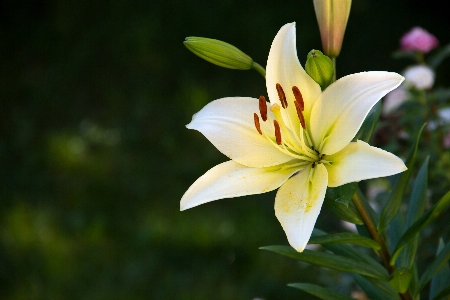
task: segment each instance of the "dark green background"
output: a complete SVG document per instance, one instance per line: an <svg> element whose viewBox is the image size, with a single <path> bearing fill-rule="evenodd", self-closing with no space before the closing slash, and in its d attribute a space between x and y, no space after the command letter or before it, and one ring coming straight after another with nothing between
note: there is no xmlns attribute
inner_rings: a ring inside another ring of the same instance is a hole
<svg viewBox="0 0 450 300"><path fill-rule="evenodd" d="M264 66L272 40L281 26L296 20L298 52L303 65L309 50L322 47L311 1L121 1L11 1L1 1L0 9L0 299L254 299L298 299L306 295L285 285L291 282L314 282L348 294L354 287L349 276L303 264L257 249L265 245L288 243L273 211L274 193L219 201L179 213L179 201L185 190L205 171L226 159L201 134L184 128L194 113L211 100L228 96L257 96L266 94L264 81L258 73L222 69L199 59L181 44L186 36L202 36L224 40L238 47ZM450 19L440 1L406 1L354 0L342 51L337 67L338 77L355 72L376 70L401 71L409 62L390 58L401 36L413 26L420 25L436 35L443 45L450 40ZM319 228L331 231L340 230L338 220L324 209L318 221ZM447 60L437 71L438 85L448 84L450 65Z"/></svg>

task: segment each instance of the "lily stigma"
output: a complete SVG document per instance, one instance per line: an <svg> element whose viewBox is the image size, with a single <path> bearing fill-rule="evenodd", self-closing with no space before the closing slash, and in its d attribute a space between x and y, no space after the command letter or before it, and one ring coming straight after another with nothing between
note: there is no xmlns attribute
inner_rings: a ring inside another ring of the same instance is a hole
<svg viewBox="0 0 450 300"><path fill-rule="evenodd" d="M276 35L270 50L266 68L266 84L269 102L262 96L258 99L246 97L230 97L212 101L197 113L186 128L198 130L220 151L231 159L212 168L192 184L181 199L180 209L185 210L215 200L268 192L279 188L275 200L275 214L286 234L289 244L299 252L303 251L310 237L323 203L327 186L336 187L347 183L397 174L407 169L402 160L393 154L360 141L352 141L372 107L386 94L400 85L404 78L397 73L376 71L352 74L341 78L329 86L322 92L320 87L304 70L297 57L295 23L290 23L283 26Z"/></svg>

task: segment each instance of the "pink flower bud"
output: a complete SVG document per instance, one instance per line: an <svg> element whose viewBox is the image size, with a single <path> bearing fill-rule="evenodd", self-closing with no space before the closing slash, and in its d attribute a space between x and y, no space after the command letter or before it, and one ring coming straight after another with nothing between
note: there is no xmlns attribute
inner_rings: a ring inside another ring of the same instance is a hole
<svg viewBox="0 0 450 300"><path fill-rule="evenodd" d="M402 50L411 51L418 51L423 53L427 53L438 46L439 42L436 37L420 27L414 27L402 37L400 42Z"/></svg>

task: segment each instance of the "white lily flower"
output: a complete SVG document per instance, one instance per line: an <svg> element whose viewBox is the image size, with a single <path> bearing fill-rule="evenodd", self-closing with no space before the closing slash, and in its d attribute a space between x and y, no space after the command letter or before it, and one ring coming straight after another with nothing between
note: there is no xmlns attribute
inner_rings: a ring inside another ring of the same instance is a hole
<svg viewBox="0 0 450 300"><path fill-rule="evenodd" d="M351 142L371 108L386 94L400 85L404 78L396 73L382 72L364 72L343 77L322 92L318 84L307 75L297 58L296 49L295 22L282 27L273 41L267 63L266 83L270 104L262 96L258 99L241 97L223 98L211 102L196 114L186 128L198 130L220 151L231 159L210 169L190 187L181 199L180 208L185 210L214 200L268 192L279 188L275 201L275 214L282 226L292 247L301 253L307 244L322 206L327 186L334 187L361 180L392 175L407 170L402 160L390 153L361 141Z"/></svg>

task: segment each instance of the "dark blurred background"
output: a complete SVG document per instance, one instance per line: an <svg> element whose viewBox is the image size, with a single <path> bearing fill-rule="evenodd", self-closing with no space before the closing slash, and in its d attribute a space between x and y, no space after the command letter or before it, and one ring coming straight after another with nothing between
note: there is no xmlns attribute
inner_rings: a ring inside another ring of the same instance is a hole
<svg viewBox="0 0 450 300"><path fill-rule="evenodd" d="M185 129L192 115L210 101L227 96L258 96L266 93L264 80L255 72L236 71L220 68L203 61L188 51L182 43L186 36L203 36L226 41L238 47L264 66L272 40L281 26L296 20L299 58L303 65L309 49L322 49L312 1L254 1L250 0L196 1L131 1L127 0L97 1L1 1L0 9L0 299L298 299L307 295L285 285L291 282L314 282L348 294L354 289L350 276L304 264L296 264L284 257L259 250L260 246L288 243L273 211L274 193L218 201L179 213L179 200L190 185L207 170L225 159L201 134ZM337 77L356 72L374 70L402 71L407 62L393 59L390 54L398 48L400 37L414 26L421 26L437 36L442 45L450 42L450 17L440 1L374 0L354 0L342 51L337 63ZM336 217L324 208L316 226L324 230L337 231L340 225ZM447 84L450 65L447 60L437 69L438 86Z"/></svg>

